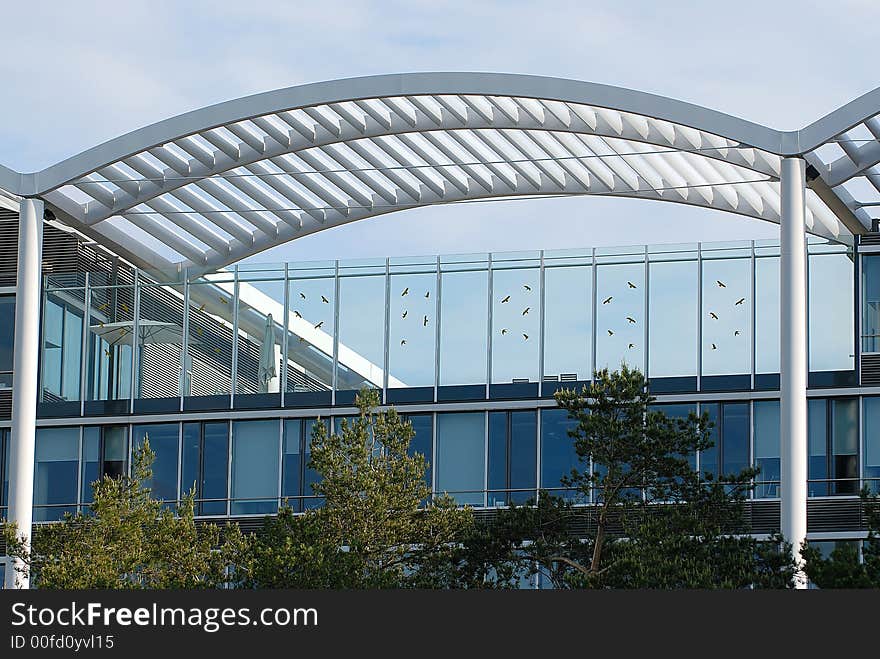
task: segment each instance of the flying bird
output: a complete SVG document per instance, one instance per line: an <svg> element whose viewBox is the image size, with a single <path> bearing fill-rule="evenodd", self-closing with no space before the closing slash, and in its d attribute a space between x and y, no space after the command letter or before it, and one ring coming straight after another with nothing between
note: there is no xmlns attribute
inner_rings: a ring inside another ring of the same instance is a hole
<svg viewBox="0 0 880 659"><path fill-rule="evenodd" d="M717 348L716 344L712 343L711 346L712 350L716 350Z"/></svg>
<svg viewBox="0 0 880 659"><path fill-rule="evenodd" d="M524 338L524 340L528 340L529 339L529 335L524 333L522 335Z"/></svg>
<svg viewBox="0 0 880 659"><path fill-rule="evenodd" d="M329 301L325 296L321 295L321 299L323 303L328 304L329 304Z"/></svg>
<svg viewBox="0 0 880 659"><path fill-rule="evenodd" d="M735 302L735 306L742 305L745 300L744 296L743 298L741 298L737 301Z"/></svg>
<svg viewBox="0 0 880 659"><path fill-rule="evenodd" d="M627 284L630 289L636 289L637 287L633 282L629 281L627 281Z"/></svg>
<svg viewBox="0 0 880 659"><path fill-rule="evenodd" d="M501 330L501 334L504 335L506 335L508 333L508 329L506 328L502 328Z"/></svg>
<svg viewBox="0 0 880 659"><path fill-rule="evenodd" d="M301 313L297 310L294 310L294 313L297 318L302 318L302 317Z"/></svg>
<svg viewBox="0 0 880 659"><path fill-rule="evenodd" d="M603 305L608 304L612 301L613 297L614 296L610 296L604 300L603 301L602 303Z"/></svg>
<svg viewBox="0 0 880 659"><path fill-rule="evenodd" d="M524 316L528 314L530 310L530 307L526 307L523 311L521 315Z"/></svg>
<svg viewBox="0 0 880 659"><path fill-rule="evenodd" d="M306 296L303 292L299 292L301 299L305 300L307 299Z"/></svg>
<svg viewBox="0 0 880 659"><path fill-rule="evenodd" d="M428 318L426 314L423 318L423 325L425 328L428 324Z"/></svg>
<svg viewBox="0 0 880 659"><path fill-rule="evenodd" d="M196 310L200 312L205 310L206 304L204 303Z"/></svg>
<svg viewBox="0 0 880 659"><path fill-rule="evenodd" d="M525 284L523 286L526 291L531 291L532 289L529 285Z"/></svg>
<svg viewBox="0 0 880 659"><path fill-rule="evenodd" d="M108 357L111 355L111 351L109 349L105 349L104 352Z"/></svg>
<svg viewBox="0 0 880 659"><path fill-rule="evenodd" d="M726 288L726 284L719 280L716 280L716 284L721 288Z"/></svg>
<svg viewBox="0 0 880 659"><path fill-rule="evenodd" d="M740 335L740 331L739 330L735 330L734 335L734 336L738 336Z"/></svg>
<svg viewBox="0 0 880 659"><path fill-rule="evenodd" d="M712 313L710 310L709 315L712 319L717 320L719 319L717 315L713 312Z"/></svg>
<svg viewBox="0 0 880 659"><path fill-rule="evenodd" d="M503 304L509 302L510 298L510 295L508 295L502 299L501 302Z"/></svg>
<svg viewBox="0 0 880 659"><path fill-rule="evenodd" d="M408 314L408 310L404 310L404 312L402 314L402 319L404 319L406 318Z"/></svg>
<svg viewBox="0 0 880 659"><path fill-rule="evenodd" d="M608 329L607 331L609 336L613 336L614 334L614 332L612 330Z"/></svg>
<svg viewBox="0 0 880 659"><path fill-rule="evenodd" d="M401 296L405 296L408 295L409 291L409 289L410 288L406 287L401 294Z"/></svg>
<svg viewBox="0 0 880 659"><path fill-rule="evenodd" d="M629 349L631 349L635 348L635 344L631 343L629 343L628 346Z"/></svg>
<svg viewBox="0 0 880 659"><path fill-rule="evenodd" d="M626 319L629 323L634 324L636 323L636 320L634 318L630 317L626 317Z"/></svg>
<svg viewBox="0 0 880 659"><path fill-rule="evenodd" d="M425 299L429 299L430 295L430 291L426 291L425 295Z"/></svg>
<svg viewBox="0 0 880 659"><path fill-rule="evenodd" d="M402 339L400 343L401 346L405 345L407 343L405 339Z"/></svg>
<svg viewBox="0 0 880 659"><path fill-rule="evenodd" d="M313 327L315 328L313 329L319 329L323 326L324 322L325 321L321 321Z"/></svg>

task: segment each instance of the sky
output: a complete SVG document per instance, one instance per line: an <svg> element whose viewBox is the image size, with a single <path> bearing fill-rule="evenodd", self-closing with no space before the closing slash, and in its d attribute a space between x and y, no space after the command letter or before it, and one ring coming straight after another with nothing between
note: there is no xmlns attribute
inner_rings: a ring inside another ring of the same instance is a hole
<svg viewBox="0 0 880 659"><path fill-rule="evenodd" d="M356 1L288 2L235 1L122 3L82 0L72 3L35 0L3 6L3 56L0 63L5 95L0 107L0 163L20 171L35 171L113 137L176 114L248 94L310 82L364 75L418 71L490 71L556 76L622 86L678 98L781 129L798 129L878 85L876 35L880 6L876 0L740 2L551 2ZM258 261L346 258L579 247L629 244L775 238L775 225L720 212L665 203L590 197L573 199L523 200L415 209L355 223L308 236L256 256Z"/></svg>

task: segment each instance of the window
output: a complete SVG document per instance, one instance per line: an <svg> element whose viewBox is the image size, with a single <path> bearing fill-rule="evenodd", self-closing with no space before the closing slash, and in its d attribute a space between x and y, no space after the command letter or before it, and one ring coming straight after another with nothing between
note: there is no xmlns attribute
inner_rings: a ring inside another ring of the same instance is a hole
<svg viewBox="0 0 880 659"><path fill-rule="evenodd" d="M543 374L545 379L562 379L563 375L580 381L591 380L592 328L592 268L588 266L569 266L565 267L550 267L545 269L544 360Z"/></svg>
<svg viewBox="0 0 880 659"><path fill-rule="evenodd" d="M702 268L702 374L706 376L748 374L751 370L751 260L741 258L704 258Z"/></svg>
<svg viewBox="0 0 880 659"><path fill-rule="evenodd" d="M72 513L76 511L79 452L80 428L40 428L36 430L35 445L34 505L34 522L61 520L66 512Z"/></svg>
<svg viewBox="0 0 880 659"><path fill-rule="evenodd" d="M185 423L183 429L183 454L181 492L195 491L195 515L226 515L227 508L228 423L224 422L208 422L206 423Z"/></svg>
<svg viewBox="0 0 880 659"><path fill-rule="evenodd" d="M700 473L709 473L718 478L728 475L734 475L749 467L749 404L736 402L738 403L720 403L704 404L701 411L709 413L709 419L714 425L710 433L710 439L714 442L714 446L700 453Z"/></svg>
<svg viewBox="0 0 880 659"><path fill-rule="evenodd" d="M427 462L427 466L424 479L430 491L432 487L433 457L433 414L414 414L405 416L412 425L413 430L415 434L411 440L408 452L410 455L421 454Z"/></svg>
<svg viewBox="0 0 880 659"><path fill-rule="evenodd" d="M231 515L275 513L277 511L279 476L279 422L275 420L261 420L259 421L237 421L232 424L232 462Z"/></svg>
<svg viewBox="0 0 880 659"><path fill-rule="evenodd" d="M574 446L574 439L567 434L577 426L576 421L570 418L566 409L556 409L545 409L541 411L541 488L553 495L568 498L575 498L576 494L570 490L564 489L561 481L562 477L570 475L572 469L585 470L588 466L581 463Z"/></svg>
<svg viewBox="0 0 880 659"><path fill-rule="evenodd" d="M780 270L778 257L762 257L755 260L755 369L757 374L773 374L780 372Z"/></svg>
<svg viewBox="0 0 880 659"><path fill-rule="evenodd" d="M671 419L676 419L687 420L691 413L697 414L697 403L669 403L667 404L656 404L649 406L649 411L654 411L661 412ZM697 464L696 451L692 451L688 457L692 469L697 470Z"/></svg>
<svg viewBox="0 0 880 659"><path fill-rule="evenodd" d="M880 256L874 255L870 256L866 255L862 257L862 332L862 348L864 352L871 353L880 352Z"/></svg>
<svg viewBox="0 0 880 659"><path fill-rule="evenodd" d="M341 276L339 282L339 350L340 360L337 389L355 391L364 386L383 388L385 305L386 281L384 275L365 276ZM351 350L358 357L346 366L341 358ZM417 327L423 334L433 327L433 319L429 319L429 325Z"/></svg>
<svg viewBox="0 0 880 659"><path fill-rule="evenodd" d="M323 267L302 267L298 270L293 264L289 265L291 278L288 283L289 314L288 357L287 392L329 391L332 385L332 364L335 329L335 266L328 264Z"/></svg>
<svg viewBox="0 0 880 659"><path fill-rule="evenodd" d="M459 504L469 504L479 506L484 505L485 451L485 415L481 413L450 413L438 415L437 459L437 491L451 494Z"/></svg>
<svg viewBox="0 0 880 659"><path fill-rule="evenodd" d="M128 428L124 426L105 426L101 427L84 427L83 432L83 440L81 466L81 502L84 508L93 501L93 484L103 476L118 477L126 473L126 461L128 450Z"/></svg>
<svg viewBox="0 0 880 659"><path fill-rule="evenodd" d="M650 315L649 334L649 378L695 376L697 371L698 340L697 335L697 261L679 261L675 262L656 262L650 264L649 311Z"/></svg>
<svg viewBox="0 0 880 659"><path fill-rule="evenodd" d="M5 511L8 504L8 484L9 476L8 474L10 466L9 462L10 432L8 429L0 429L0 517L6 517Z"/></svg>
<svg viewBox="0 0 880 659"><path fill-rule="evenodd" d="M540 324L540 301L539 270L535 268L514 268L504 269L496 266L492 273L492 383L503 384L524 381L537 382L539 364Z"/></svg>
<svg viewBox="0 0 880 659"><path fill-rule="evenodd" d="M328 425L326 420L310 419L288 419L283 424L282 489L281 495L295 512L320 506L324 499L315 496L312 485L319 480L319 475L310 465L312 435L316 423L322 422L326 429Z"/></svg>
<svg viewBox="0 0 880 659"><path fill-rule="evenodd" d="M780 467L780 414L779 401L773 401L755 401L754 406L754 451L755 467L759 468L760 472L756 477L755 498L779 497Z"/></svg>
<svg viewBox="0 0 880 659"><path fill-rule="evenodd" d="M488 316L487 311L488 279L487 270L468 272L443 272L441 283L440 385L452 385L485 384L487 379L487 344Z"/></svg>
<svg viewBox="0 0 880 659"><path fill-rule="evenodd" d="M865 397L864 402L864 472L863 476L866 480L866 484L871 491L875 493L880 492L880 397Z"/></svg>
<svg viewBox="0 0 880 659"><path fill-rule="evenodd" d="M7 388L12 386L15 316L15 296L0 296L0 388Z"/></svg>
<svg viewBox="0 0 880 659"><path fill-rule="evenodd" d="M597 267L596 339L597 343L596 368L618 369L624 363L644 371L645 347L644 343L645 305L645 263L602 265Z"/></svg>
<svg viewBox="0 0 880 659"><path fill-rule="evenodd" d="M433 387L435 382L435 363L436 325L433 321L436 315L436 288L437 276L435 272L430 273L392 274L390 283L389 314L390 332L388 345L389 361L388 388L410 387ZM431 267L436 270L436 263Z"/></svg>
<svg viewBox="0 0 880 659"><path fill-rule="evenodd" d="M489 412L488 480L488 506L505 506L509 503L521 504L534 499L536 495L537 415L535 411L519 411L515 412Z"/></svg>
<svg viewBox="0 0 880 659"><path fill-rule="evenodd" d="M844 253L813 254L809 256L808 309L809 371L853 370L854 366L854 280L852 254Z"/></svg>
<svg viewBox="0 0 880 659"><path fill-rule="evenodd" d="M151 488L151 497L167 502L175 502L178 498L179 428L178 424L157 424L134 426L133 431L133 444L138 448L143 446L145 438L149 438L151 450L156 454L152 466L152 479L142 485Z"/></svg>
<svg viewBox="0 0 880 659"><path fill-rule="evenodd" d="M809 496L843 495L856 495L859 489L858 473L858 400L854 398L837 398L835 399L812 399L808 400L809 464L809 479L808 492Z"/></svg>

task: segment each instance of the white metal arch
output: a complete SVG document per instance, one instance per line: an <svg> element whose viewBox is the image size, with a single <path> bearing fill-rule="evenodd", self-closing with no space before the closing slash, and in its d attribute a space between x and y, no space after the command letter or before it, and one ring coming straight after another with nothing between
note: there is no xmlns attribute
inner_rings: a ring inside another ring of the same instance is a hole
<svg viewBox="0 0 880 659"><path fill-rule="evenodd" d="M805 154L816 174L807 195L806 222L808 231L842 241L870 226L870 215L842 184L863 175L880 191L880 176L871 169L880 161L880 143L854 147L844 139L842 156L826 166L818 151L861 124L877 136L880 89L868 94L800 131L781 132L698 106L632 90L562 79L501 74L425 73L366 77L305 85L247 97L190 112L135 131L30 175L0 167L0 186L17 195L42 197L61 220L147 267L219 267L290 240L340 224L413 207L495 197L585 194L615 195L685 203L780 222L779 172L781 156Z"/></svg>

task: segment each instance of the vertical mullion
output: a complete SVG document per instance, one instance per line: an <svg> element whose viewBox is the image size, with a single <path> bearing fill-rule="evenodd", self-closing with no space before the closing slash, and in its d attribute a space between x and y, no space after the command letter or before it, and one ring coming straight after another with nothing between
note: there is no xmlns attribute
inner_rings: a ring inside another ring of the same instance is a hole
<svg viewBox="0 0 880 659"><path fill-rule="evenodd" d="M440 369L441 365L440 358L441 332L441 287L442 283L440 255L436 257L436 276L435 299L435 336L434 357L435 363L434 386L434 393L433 400L437 402L440 383Z"/></svg>
<svg viewBox="0 0 880 659"><path fill-rule="evenodd" d="M649 322L650 314L649 299L650 275L648 252L647 244L644 249L644 313L643 332L644 360L644 372L646 379L649 377L650 361L649 344Z"/></svg>
<svg viewBox="0 0 880 659"><path fill-rule="evenodd" d="M134 403L137 386L136 382L139 378L140 345L139 336L140 294L140 284L139 269L135 268L133 272L133 314L131 338L132 343L130 363L130 380L129 387L130 391L129 404L129 409L130 413L134 413Z"/></svg>
<svg viewBox="0 0 880 659"><path fill-rule="evenodd" d="M592 343L591 358L591 366L588 380L592 381L597 368L597 299L598 290L597 287L598 272L596 258L596 247L592 248L592 280L591 303L592 307L591 314L591 339Z"/></svg>
<svg viewBox="0 0 880 659"><path fill-rule="evenodd" d="M488 280L487 287L488 291L487 300L487 333L485 338L487 339L487 380L485 397L488 399L490 396L493 373L492 374L493 334L493 305L494 285L492 252L488 254L487 273Z"/></svg>
<svg viewBox="0 0 880 659"><path fill-rule="evenodd" d="M756 353L757 349L756 332L756 265L755 242L752 239L750 253L750 276L751 298L749 306L750 320L750 340L751 344L750 357L750 388L754 391L756 384Z"/></svg>
<svg viewBox="0 0 880 659"><path fill-rule="evenodd" d="M234 410L235 402L235 395L238 384L238 362L239 332L239 266L236 265L234 271L234 285L233 287L234 295L232 307L233 314L232 331L232 355L230 397L228 404Z"/></svg>
<svg viewBox="0 0 880 659"><path fill-rule="evenodd" d="M282 500L282 487L283 469L284 449L283 445L284 439L284 433L285 419L279 419L279 431L278 454L279 461L277 475L277 500L277 509L280 509Z"/></svg>
<svg viewBox="0 0 880 659"><path fill-rule="evenodd" d="M233 425L232 421L227 421L227 476L226 499L226 515L231 516L232 484L232 471L233 449Z"/></svg>
<svg viewBox="0 0 880 659"><path fill-rule="evenodd" d="M284 303L284 312L283 327L282 344L281 348L282 352L280 391L281 408L285 407L285 400L287 388L288 364L289 336L289 317L290 313L289 294L289 266L287 262L284 263L284 279L283 283L284 287L283 297Z"/></svg>
<svg viewBox="0 0 880 659"><path fill-rule="evenodd" d="M83 438L84 430L83 426L79 426L79 434L78 438L79 444L78 448L79 456L79 460L77 472L77 478L76 511L82 512L82 475L84 464L84 447ZM2 479L4 472L2 463L4 455L0 453L0 486L2 486ZM0 441L0 451L5 449L4 443Z"/></svg>
<svg viewBox="0 0 880 659"><path fill-rule="evenodd" d="M184 274L184 301L183 324L183 332L181 354L181 375L179 397L179 411L183 412L184 406L184 399L190 392L187 390L191 388L191 376L188 372L187 365L189 353L190 297L190 287L189 270L187 269ZM189 381L190 387L187 386Z"/></svg>
<svg viewBox="0 0 880 659"><path fill-rule="evenodd" d="M702 243L698 241L697 246L697 315L697 337L698 341L697 352L697 392L702 391L703 332L702 334L703 316L703 272L702 249Z"/></svg>
<svg viewBox="0 0 880 659"><path fill-rule="evenodd" d="M539 342L537 379L538 385L538 398L542 397L543 393L544 362L545 346L545 255L544 250L540 250L539 280Z"/></svg>
<svg viewBox="0 0 880 659"><path fill-rule="evenodd" d="M339 262L336 259L334 269L334 312L332 369L331 380L331 405L335 405L336 401L336 394L338 387L338 359L339 339L340 327L339 329L340 306L340 285Z"/></svg>
<svg viewBox="0 0 880 659"><path fill-rule="evenodd" d="M183 423L179 422L177 424L178 430L177 479L177 505L179 508L182 492L182 471L183 449Z"/></svg>
<svg viewBox="0 0 880 659"><path fill-rule="evenodd" d="M385 297L383 330L384 334L383 343L383 374L382 389L380 401L387 404L387 396L389 375L390 351L389 347L390 339L390 258L386 257L385 262Z"/></svg>
<svg viewBox="0 0 880 659"><path fill-rule="evenodd" d="M88 352L89 344L91 312L90 273L86 272L84 282L83 332L81 339L80 382L80 416L85 416L84 412L84 408L86 396ZM45 293L44 300L43 312L45 315Z"/></svg>

